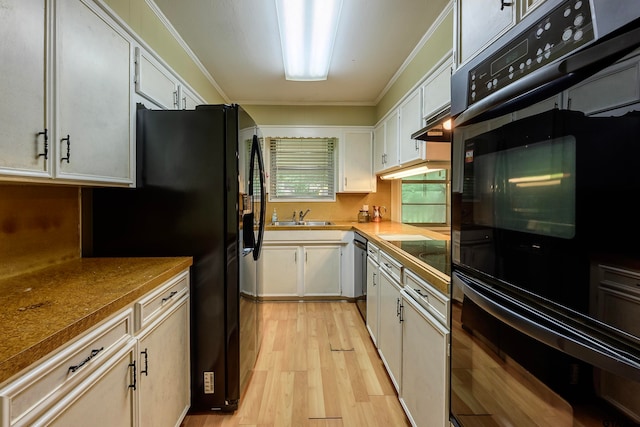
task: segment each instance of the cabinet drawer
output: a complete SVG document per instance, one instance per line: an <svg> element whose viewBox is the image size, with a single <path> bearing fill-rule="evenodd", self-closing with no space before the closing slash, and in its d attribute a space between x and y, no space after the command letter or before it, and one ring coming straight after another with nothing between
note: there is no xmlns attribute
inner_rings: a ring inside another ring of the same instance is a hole
<svg viewBox="0 0 640 427"><path fill-rule="evenodd" d="M377 263L379 262L379 248L374 244L368 241L367 246L367 256Z"/></svg>
<svg viewBox="0 0 640 427"><path fill-rule="evenodd" d="M404 270L404 282L405 288L409 288L412 290L411 295L419 298L420 305L422 306L443 325L446 327L448 326L448 310L449 298L444 295L435 289L430 283L419 277L414 273L409 270Z"/></svg>
<svg viewBox="0 0 640 427"><path fill-rule="evenodd" d="M34 417L38 415L54 401L66 395L76 385L86 377L117 351L126 345L132 335L132 309L127 309L86 335L41 362L29 371L0 391L0 420L2 425L18 426L29 425Z"/></svg>
<svg viewBox="0 0 640 427"><path fill-rule="evenodd" d="M189 293L189 272L184 272L169 280L135 304L135 330L138 331L151 322L179 300L184 295Z"/></svg>
<svg viewBox="0 0 640 427"><path fill-rule="evenodd" d="M397 261L381 250L379 254L380 262L380 268L383 269L392 277L399 283L402 283L402 264Z"/></svg>

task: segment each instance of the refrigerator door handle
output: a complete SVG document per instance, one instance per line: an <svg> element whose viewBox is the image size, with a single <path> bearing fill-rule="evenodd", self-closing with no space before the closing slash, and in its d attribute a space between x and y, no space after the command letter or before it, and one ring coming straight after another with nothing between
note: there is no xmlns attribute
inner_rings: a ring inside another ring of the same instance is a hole
<svg viewBox="0 0 640 427"><path fill-rule="evenodd" d="M252 209L254 204L253 202L254 198L253 180L255 163L257 159L260 185L260 209L258 225L258 234L253 252L254 261L259 259L264 233L266 209L266 188L264 164L259 141L257 135L254 134L252 143L250 167L249 193L252 200Z"/></svg>

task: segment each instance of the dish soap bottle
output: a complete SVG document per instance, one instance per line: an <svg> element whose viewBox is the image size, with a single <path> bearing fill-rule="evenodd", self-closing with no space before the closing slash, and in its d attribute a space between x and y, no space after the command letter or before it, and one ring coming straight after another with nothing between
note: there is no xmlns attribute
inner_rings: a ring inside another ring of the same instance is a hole
<svg viewBox="0 0 640 427"><path fill-rule="evenodd" d="M272 215L272 223L274 224L278 222L278 219L276 210L275 207Z"/></svg>

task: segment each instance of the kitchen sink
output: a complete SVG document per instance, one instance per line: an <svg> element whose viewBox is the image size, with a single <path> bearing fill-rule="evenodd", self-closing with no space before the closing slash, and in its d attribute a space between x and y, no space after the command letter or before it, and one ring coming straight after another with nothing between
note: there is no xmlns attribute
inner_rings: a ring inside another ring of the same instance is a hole
<svg viewBox="0 0 640 427"><path fill-rule="evenodd" d="M334 223L330 221L301 221L303 222L295 221L279 221L274 223L270 225L279 226L325 226L334 225Z"/></svg>

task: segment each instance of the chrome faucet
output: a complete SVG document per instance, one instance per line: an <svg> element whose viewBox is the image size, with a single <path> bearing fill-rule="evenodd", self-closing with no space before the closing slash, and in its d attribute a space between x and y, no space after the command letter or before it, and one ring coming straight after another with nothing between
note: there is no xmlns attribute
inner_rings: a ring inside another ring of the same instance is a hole
<svg viewBox="0 0 640 427"><path fill-rule="evenodd" d="M299 213L299 222L303 222L305 217L310 211L310 209L307 209L306 212L303 213L302 209Z"/></svg>

